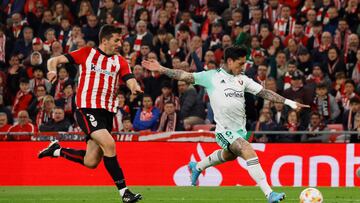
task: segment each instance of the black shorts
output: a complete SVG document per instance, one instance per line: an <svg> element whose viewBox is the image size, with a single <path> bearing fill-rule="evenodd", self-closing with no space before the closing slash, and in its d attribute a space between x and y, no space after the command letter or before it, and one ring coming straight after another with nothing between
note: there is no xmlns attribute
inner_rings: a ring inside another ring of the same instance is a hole
<svg viewBox="0 0 360 203"><path fill-rule="evenodd" d="M107 129L109 133L111 133L113 125L113 118L115 114L104 109L98 109L82 108L76 110L76 118L80 128L81 128L86 135L86 143L90 138L91 140L90 134L95 131L101 129Z"/></svg>

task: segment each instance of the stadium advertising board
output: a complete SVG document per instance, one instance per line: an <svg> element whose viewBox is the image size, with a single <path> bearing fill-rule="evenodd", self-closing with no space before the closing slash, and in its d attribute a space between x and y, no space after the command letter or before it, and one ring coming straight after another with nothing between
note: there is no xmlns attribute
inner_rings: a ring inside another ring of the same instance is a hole
<svg viewBox="0 0 360 203"><path fill-rule="evenodd" d="M355 176L356 168L360 167L360 144L253 144L257 152L270 184L276 186L360 186L360 179ZM207 156L214 150L219 148L215 143L143 142L117 142L117 149L119 162L124 170L128 185L189 185L190 181L187 163L191 160L197 161ZM68 161L62 158L37 160L37 151L46 146L48 142L0 142L0 158L2 162L0 169L0 185L112 185L111 179L106 172L102 162L96 170L87 169L80 165ZM238 160L209 168L199 177L199 184L208 186L229 185L250 186L255 185L245 169L246 165L243 160ZM85 148L85 142L62 142L63 147Z"/></svg>

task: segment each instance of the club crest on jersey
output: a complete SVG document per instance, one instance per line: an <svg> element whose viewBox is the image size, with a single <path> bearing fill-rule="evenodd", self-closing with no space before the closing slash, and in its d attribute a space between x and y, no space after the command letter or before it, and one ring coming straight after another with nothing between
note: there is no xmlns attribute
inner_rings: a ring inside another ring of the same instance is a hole
<svg viewBox="0 0 360 203"><path fill-rule="evenodd" d="M111 72L106 70L104 70L98 67L92 63L91 64L91 71L97 72L101 74L103 74L114 77L116 76L116 73L115 72Z"/></svg>
<svg viewBox="0 0 360 203"><path fill-rule="evenodd" d="M228 88L223 91L225 91L224 93L226 97L230 97L231 98L235 97L236 98L240 98L244 97L244 95L242 91L240 91L230 88Z"/></svg>

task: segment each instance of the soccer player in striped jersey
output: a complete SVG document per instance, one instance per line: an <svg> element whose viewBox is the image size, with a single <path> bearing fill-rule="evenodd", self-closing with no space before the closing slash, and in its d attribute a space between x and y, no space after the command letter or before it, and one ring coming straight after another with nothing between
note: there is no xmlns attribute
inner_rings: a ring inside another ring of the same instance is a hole
<svg viewBox="0 0 360 203"><path fill-rule="evenodd" d="M214 166L225 162L234 160L238 157L242 157L247 163L247 169L250 175L256 182L264 193L269 203L277 203L285 198L285 194L272 191L267 181L266 176L260 164L256 153L249 143L245 126L246 122L244 93L247 92L271 101L276 102L284 103L295 109L309 106L301 104L285 98L270 90L266 89L243 74L247 51L243 48L235 47L230 47L225 50L224 56L225 64L222 68L195 73L189 73L183 70L169 69L162 66L156 61L143 61L142 64L145 68L151 71L157 71L172 78L203 86L208 93L211 105L214 112L214 118L216 122L216 141L223 148L213 152L211 155L197 163L193 162L188 163L191 173L192 185L196 185L197 180L202 170L210 166Z"/></svg>
<svg viewBox="0 0 360 203"><path fill-rule="evenodd" d="M87 146L86 150L79 150L67 148L61 148L58 141L51 142L49 146L40 152L38 158L49 157L63 157L71 161L79 163L91 169L95 169L103 158L106 169L114 181L118 189L123 202L136 202L142 198L140 194L133 194L126 186L124 176L117 159L115 142L110 134L112 129L113 119L118 105L116 92L118 92L120 79L124 81L133 94L141 93L142 91L135 79L126 60L121 56L116 54L117 49L121 44L120 30L111 25L104 25L101 29L99 35L100 44L98 48L85 47L67 54L52 58L48 62L48 79L53 82L57 76L56 68L61 64L70 63L79 65L79 81L77 89L76 102L77 108L76 115L76 119L79 125L86 135Z"/></svg>

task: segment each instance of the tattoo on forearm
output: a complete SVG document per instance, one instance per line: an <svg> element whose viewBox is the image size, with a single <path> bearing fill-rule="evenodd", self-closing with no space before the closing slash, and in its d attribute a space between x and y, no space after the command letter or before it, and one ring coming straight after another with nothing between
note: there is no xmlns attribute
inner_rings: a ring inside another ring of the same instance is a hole
<svg viewBox="0 0 360 203"><path fill-rule="evenodd" d="M192 73L189 73L182 70L177 70L172 69L164 68L163 73L169 77L174 79L184 81L192 84L193 82L194 84L194 78Z"/></svg>
<svg viewBox="0 0 360 203"><path fill-rule="evenodd" d="M284 103L285 99L285 98L278 94L272 91L267 89L264 89L260 91L257 95L258 96L273 102L282 103Z"/></svg>

